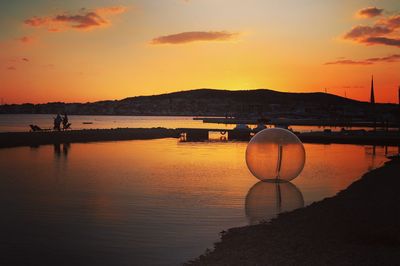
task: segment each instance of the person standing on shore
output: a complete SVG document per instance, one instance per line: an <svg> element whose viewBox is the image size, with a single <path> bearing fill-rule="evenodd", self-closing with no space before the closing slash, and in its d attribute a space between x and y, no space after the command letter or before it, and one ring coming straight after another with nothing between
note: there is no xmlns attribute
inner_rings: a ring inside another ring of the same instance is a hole
<svg viewBox="0 0 400 266"><path fill-rule="evenodd" d="M57 114L57 115L54 119L54 130L56 130L60 131L61 129L60 125L61 126L62 119L60 115L61 114Z"/></svg>
<svg viewBox="0 0 400 266"><path fill-rule="evenodd" d="M68 128L69 126L69 122L68 117L66 113L64 113L64 117L62 119L63 128L64 130Z"/></svg>

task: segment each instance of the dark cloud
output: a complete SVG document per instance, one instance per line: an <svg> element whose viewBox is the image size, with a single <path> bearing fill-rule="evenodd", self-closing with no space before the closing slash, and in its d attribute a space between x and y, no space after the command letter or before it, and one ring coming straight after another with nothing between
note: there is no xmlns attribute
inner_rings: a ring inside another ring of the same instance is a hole
<svg viewBox="0 0 400 266"><path fill-rule="evenodd" d="M366 7L368 8L364 8L358 11L357 14L359 17L370 18L378 16L382 14L383 10L375 7Z"/></svg>
<svg viewBox="0 0 400 266"><path fill-rule="evenodd" d="M150 43L155 45L160 44L181 44L193 42L206 41L227 41L235 39L238 34L226 31L194 31L192 32L184 32L176 34L161 36L153 39Z"/></svg>
<svg viewBox="0 0 400 266"><path fill-rule="evenodd" d="M372 26L359 25L354 27L342 37L345 39L348 40L356 41L355 42L367 45L383 45L400 47L400 16L399 14L388 17L386 17L376 20Z"/></svg>
<svg viewBox="0 0 400 266"><path fill-rule="evenodd" d="M363 60L357 60L343 59L325 63L325 65L371 65L377 63L391 63L400 62L400 54L394 54L384 57L378 57L370 58Z"/></svg>
<svg viewBox="0 0 400 266"><path fill-rule="evenodd" d="M68 24L70 27L80 29L88 29L90 28L103 26L108 24L108 21L104 19L96 13L94 12L89 12L83 15L59 15L54 18L53 17L53 21Z"/></svg>
<svg viewBox="0 0 400 266"><path fill-rule="evenodd" d="M400 38L398 39L383 37L369 37L369 38L362 40L362 42L371 45L382 45L395 46L400 48Z"/></svg>
<svg viewBox="0 0 400 266"><path fill-rule="evenodd" d="M25 62L29 62L31 60L27 59L29 58L23 57L21 60Z"/></svg>
<svg viewBox="0 0 400 266"><path fill-rule="evenodd" d="M13 66L9 66L8 68L7 66L7 70L10 70L13 71L17 69Z"/></svg>
<svg viewBox="0 0 400 266"><path fill-rule="evenodd" d="M389 28L385 26L376 25L372 26L364 26L360 25L352 28L349 32L345 34L344 38L346 39L350 39L355 40L363 39L367 36L375 36L384 35L393 32L393 29Z"/></svg>
<svg viewBox="0 0 400 266"><path fill-rule="evenodd" d="M96 28L103 27L111 25L110 19L107 19L108 16L122 13L126 11L126 7L105 7L103 8L99 8L91 11L84 9L80 10L79 14L67 14L69 13L54 15L56 16L42 17L33 17L25 20L24 23L32 27L40 27L45 28L49 31L54 32L61 31L69 29L86 30Z"/></svg>

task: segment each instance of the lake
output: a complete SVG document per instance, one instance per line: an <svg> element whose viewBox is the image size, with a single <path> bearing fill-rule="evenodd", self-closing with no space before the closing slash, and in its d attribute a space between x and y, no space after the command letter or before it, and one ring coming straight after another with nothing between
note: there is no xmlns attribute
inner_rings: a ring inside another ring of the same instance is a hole
<svg viewBox="0 0 400 266"><path fill-rule="evenodd" d="M388 148L351 145L331 145L305 144L306 154L306 165L301 175L290 183L280 185L261 183L247 170L244 157L247 142L206 142L200 143L180 142L175 139L160 139L78 144L47 145L34 148L24 147L0 149L0 207L3 215L0 224L1 265L30 263L41 265L177 265L201 254L218 240L220 232L229 228L253 224L276 217L277 212L291 210L334 195L345 188L367 171L382 165L386 160L385 153L397 152L397 146ZM278 204L276 196L278 189L282 198Z"/></svg>

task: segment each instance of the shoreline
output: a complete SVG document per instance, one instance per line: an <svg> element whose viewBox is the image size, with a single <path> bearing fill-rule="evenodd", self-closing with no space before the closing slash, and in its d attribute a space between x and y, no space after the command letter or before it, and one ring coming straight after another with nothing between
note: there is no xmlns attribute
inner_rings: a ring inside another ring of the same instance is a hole
<svg viewBox="0 0 400 266"><path fill-rule="evenodd" d="M179 138L181 134L185 134L188 141L209 141L209 132L223 132L228 133L228 141L249 141L251 137L250 132L246 132L231 130L194 128L184 129L179 128L175 129L170 129L158 127L156 128L126 128L104 129L87 129L77 130L55 131L19 132L0 132L0 148L6 148L22 146L36 146L49 144L70 143L82 143L104 141L143 140L150 139L173 138ZM360 132L351 133L345 132L309 132L297 133L297 135L303 143L332 144L347 144L362 145L385 146L398 146L400 142L400 136L397 131L389 132Z"/></svg>
<svg viewBox="0 0 400 266"><path fill-rule="evenodd" d="M400 194L395 191L400 185L400 159L395 159L385 163L385 165L366 173L358 180L335 196L312 204L304 208L281 214L276 218L267 223L230 229L226 232L221 233L221 240L214 247L212 251L208 250L204 254L193 260L186 263L186 265L393 265L400 262Z"/></svg>
<svg viewBox="0 0 400 266"><path fill-rule="evenodd" d="M14 132L0 133L0 148L6 148L22 146L35 146L51 144L68 143L84 143L88 142L111 141L134 140L161 139L159 138L178 138L179 134L176 130L163 128L117 128L115 129L93 129L77 130L55 131L25 132Z"/></svg>

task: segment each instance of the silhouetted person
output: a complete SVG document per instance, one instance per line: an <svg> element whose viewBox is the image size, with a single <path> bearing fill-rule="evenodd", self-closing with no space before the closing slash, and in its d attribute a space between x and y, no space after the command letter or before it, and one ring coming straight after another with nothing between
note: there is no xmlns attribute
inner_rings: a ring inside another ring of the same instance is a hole
<svg viewBox="0 0 400 266"><path fill-rule="evenodd" d="M62 119L60 115L61 114L57 114L56 118L54 118L54 130L56 130L60 131L61 129L61 125Z"/></svg>
<svg viewBox="0 0 400 266"><path fill-rule="evenodd" d="M65 113L63 118L62 119L63 128L64 130L69 128L71 124L70 124L66 113Z"/></svg>

